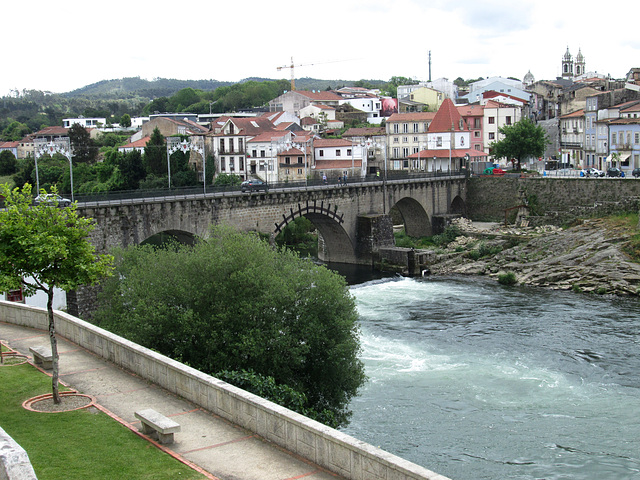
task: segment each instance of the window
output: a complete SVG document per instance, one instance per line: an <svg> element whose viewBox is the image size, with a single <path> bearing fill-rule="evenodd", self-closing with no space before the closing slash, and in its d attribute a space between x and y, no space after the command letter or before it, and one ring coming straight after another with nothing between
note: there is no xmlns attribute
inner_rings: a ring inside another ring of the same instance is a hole
<svg viewBox="0 0 640 480"><path fill-rule="evenodd" d="M225 151L225 139L221 138L220 140L219 147L220 153L224 153Z"/></svg>
<svg viewBox="0 0 640 480"><path fill-rule="evenodd" d="M256 158L257 156L257 150L253 149L255 150L252 150L252 157Z"/></svg>
<svg viewBox="0 0 640 480"><path fill-rule="evenodd" d="M319 150L319 156L322 157L324 156L324 150Z"/></svg>
<svg viewBox="0 0 640 480"><path fill-rule="evenodd" d="M244 139L240 138L238 140L238 148L240 153L244 152L243 151L243 140Z"/></svg>
<svg viewBox="0 0 640 480"><path fill-rule="evenodd" d="M408 157L409 155L409 148L407 147L403 147L402 152L403 157Z"/></svg>
<svg viewBox="0 0 640 480"><path fill-rule="evenodd" d="M399 125L397 124L393 124L393 133L399 133Z"/></svg>
<svg viewBox="0 0 640 480"><path fill-rule="evenodd" d="M479 138L480 136L480 132L481 131L477 130L475 131L474 132L474 138Z"/></svg>
<svg viewBox="0 0 640 480"><path fill-rule="evenodd" d="M393 150L393 156L394 158L398 158L400 156L399 151L400 153L400 149L398 147L394 147Z"/></svg>
<svg viewBox="0 0 640 480"><path fill-rule="evenodd" d="M229 126L229 134L234 134L235 132L235 127L233 123L230 123Z"/></svg>
<svg viewBox="0 0 640 480"><path fill-rule="evenodd" d="M510 125L512 124L511 120L511 116L506 116L506 125Z"/></svg>
<svg viewBox="0 0 640 480"><path fill-rule="evenodd" d="M399 143L399 137L394 137L393 140L394 143Z"/></svg>
<svg viewBox="0 0 640 480"><path fill-rule="evenodd" d="M220 170L221 172L225 172L226 170L226 162L224 158L221 158L220 161Z"/></svg>
<svg viewBox="0 0 640 480"><path fill-rule="evenodd" d="M244 157L239 157L239 170L244 170Z"/></svg>
<svg viewBox="0 0 640 480"><path fill-rule="evenodd" d="M402 132L404 133L408 133L409 129L408 126L409 125L405 123L404 125L403 123L403 127Z"/></svg>
<svg viewBox="0 0 640 480"><path fill-rule="evenodd" d="M340 149L336 149L335 154L336 158L337 157L341 156L341 151Z"/></svg>
<svg viewBox="0 0 640 480"><path fill-rule="evenodd" d="M413 126L413 133L418 133L419 131L419 127L418 123L414 123Z"/></svg>
<svg viewBox="0 0 640 480"><path fill-rule="evenodd" d="M636 132L634 136L634 142L635 144L639 144L640 142L640 133Z"/></svg>
<svg viewBox="0 0 640 480"><path fill-rule="evenodd" d="M304 163L303 158L302 156L298 156L297 158L297 162L298 164L302 164Z"/></svg>
<svg viewBox="0 0 640 480"><path fill-rule="evenodd" d="M285 159L285 163L286 165L290 165L291 163L291 158L290 156L286 156Z"/></svg>
<svg viewBox="0 0 640 480"><path fill-rule="evenodd" d="M617 144L617 136L616 132L612 132L611 137L611 143L613 144Z"/></svg>
<svg viewBox="0 0 640 480"><path fill-rule="evenodd" d="M489 140L491 140L495 139L495 133L493 132L489 132L488 136Z"/></svg>
<svg viewBox="0 0 640 480"><path fill-rule="evenodd" d="M408 137L403 137L403 143L408 143Z"/></svg>
<svg viewBox="0 0 640 480"><path fill-rule="evenodd" d="M229 160L229 171L233 172L234 170L235 172L234 163L234 157L230 157Z"/></svg>
<svg viewBox="0 0 640 480"><path fill-rule="evenodd" d="M442 147L443 141L441 136L438 136L436 139L436 146L438 147Z"/></svg>
<svg viewBox="0 0 640 480"><path fill-rule="evenodd" d="M260 156L261 158L265 158L266 156L266 152L265 150L261 150L260 152Z"/></svg>
<svg viewBox="0 0 640 480"><path fill-rule="evenodd" d="M299 168L297 171L298 175L302 175L303 173L303 169Z"/></svg>
<svg viewBox="0 0 640 480"><path fill-rule="evenodd" d="M475 118L474 121L474 128L478 129L481 128L481 119L479 118Z"/></svg>
<svg viewBox="0 0 640 480"><path fill-rule="evenodd" d="M348 148L350 149L347 149L346 154L348 156L352 156L352 149Z"/></svg>

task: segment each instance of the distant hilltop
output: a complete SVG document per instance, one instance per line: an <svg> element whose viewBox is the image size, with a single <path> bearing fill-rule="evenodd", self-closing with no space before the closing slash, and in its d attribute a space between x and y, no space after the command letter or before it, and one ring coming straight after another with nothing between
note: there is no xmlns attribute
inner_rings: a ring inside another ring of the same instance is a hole
<svg viewBox="0 0 640 480"><path fill-rule="evenodd" d="M214 90L219 87L254 81L258 82L269 81L277 81L272 79L254 77L244 79L238 82L232 82L213 80L186 80L159 78L148 80L137 77L129 77L120 79L105 80L62 94L66 97L124 98L128 96L134 96L152 99L172 95L185 88L190 88L207 91ZM344 80L323 80L306 77L296 79L297 88L301 90L323 90L345 86L352 86L357 82ZM377 80L367 80L374 85L385 85L387 81Z"/></svg>

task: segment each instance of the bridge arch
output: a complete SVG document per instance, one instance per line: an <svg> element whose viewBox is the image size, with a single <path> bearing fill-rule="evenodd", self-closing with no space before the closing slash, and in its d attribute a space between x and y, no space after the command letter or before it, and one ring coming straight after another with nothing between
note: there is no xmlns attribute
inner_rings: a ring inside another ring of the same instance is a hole
<svg viewBox="0 0 640 480"><path fill-rule="evenodd" d="M356 259L355 247L349 235L344 227L344 215L339 212L337 205L322 201L318 202L308 202L304 204L299 204L295 211L292 207L288 214L284 214L281 222L275 224L274 236L278 234L290 223L299 217L305 217L315 226L319 233L318 246L318 255L320 260L328 262L345 263L355 263Z"/></svg>
<svg viewBox="0 0 640 480"><path fill-rule="evenodd" d="M432 234L431 221L427 212L419 201L410 197L404 197L397 202L393 206L398 210L402 217L404 224L406 234L412 237L418 237L429 236Z"/></svg>
<svg viewBox="0 0 640 480"><path fill-rule="evenodd" d="M180 230L166 230L154 234L148 237L141 242L140 245L153 245L158 246L172 241L186 245L194 245L196 242L198 237L192 233Z"/></svg>
<svg viewBox="0 0 640 480"><path fill-rule="evenodd" d="M466 204L460 195L456 195L451 204L450 211L453 214L458 214L464 216L466 216Z"/></svg>

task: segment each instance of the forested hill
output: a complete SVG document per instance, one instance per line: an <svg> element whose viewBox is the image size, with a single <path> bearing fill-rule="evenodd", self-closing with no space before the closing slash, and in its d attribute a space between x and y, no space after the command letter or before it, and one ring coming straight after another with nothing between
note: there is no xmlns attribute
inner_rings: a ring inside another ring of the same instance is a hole
<svg viewBox="0 0 640 480"><path fill-rule="evenodd" d="M69 98L78 97L89 97L107 99L118 99L136 97L150 100L161 97L168 97L185 88L192 88L196 90L211 91L223 86L228 86L238 83L277 81L273 79L254 77L244 79L239 82L232 82L213 80L186 80L159 78L148 80L137 77L129 77L120 79L105 80L62 94L64 96ZM358 82L343 80L325 80L306 77L295 79L297 90L325 90L339 88L345 86L352 86ZM382 87L388 82L380 80L368 80L367 84L373 87Z"/></svg>
<svg viewBox="0 0 640 480"><path fill-rule="evenodd" d="M157 78L153 80L148 80L137 77L128 77L128 78L105 80L62 94L64 96L69 98L78 97L111 98L124 98L137 97L150 100L156 98L164 96L170 96L182 89L187 88L209 91L214 90L219 87L233 85L235 82L227 82L215 80L186 80Z"/></svg>

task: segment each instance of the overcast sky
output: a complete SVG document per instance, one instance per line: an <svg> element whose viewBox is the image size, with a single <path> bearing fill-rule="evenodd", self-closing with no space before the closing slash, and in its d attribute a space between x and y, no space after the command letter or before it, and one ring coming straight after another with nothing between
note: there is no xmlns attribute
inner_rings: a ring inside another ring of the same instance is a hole
<svg viewBox="0 0 640 480"><path fill-rule="evenodd" d="M613 4L567 0L457 0L327 0L316 2L250 0L169 2L152 2L148 0L115 0L104 2L33 0L27 3L14 1L2 6L4 50L0 97L13 89L31 89L65 92L103 80L127 77L236 81L249 77L290 78L290 69L277 70L277 66L290 65L293 56L295 76L347 80L370 79L388 80L395 75L427 80L429 76L428 54L431 50L431 78L523 77L530 69L536 80L553 79L561 74L561 59L568 47L574 59L580 48L586 59L587 70L622 78L632 67L640 67L640 38L637 34L638 0L620 0Z"/></svg>

